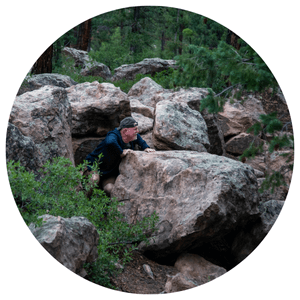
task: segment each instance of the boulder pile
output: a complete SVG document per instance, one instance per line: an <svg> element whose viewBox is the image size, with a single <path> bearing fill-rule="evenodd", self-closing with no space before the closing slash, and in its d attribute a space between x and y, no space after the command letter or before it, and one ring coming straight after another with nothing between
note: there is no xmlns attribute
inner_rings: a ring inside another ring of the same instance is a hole
<svg viewBox="0 0 300 300"><path fill-rule="evenodd" d="M194 287L215 279L231 269L244 259L256 248L272 227L282 208L288 190L280 189L275 194L265 193L261 195L258 191L267 168L276 170L287 162L278 152L241 163L237 158L251 143L253 136L245 131L258 120L260 114L265 112L263 102L253 96L240 101L233 99L227 101L222 112L210 115L207 111L199 112L201 100L208 95L208 90L203 88L172 90L165 89L148 77L142 79L133 86L128 93L124 93L112 83L87 82L78 84L67 78L54 75L44 74L33 78L39 83L32 84L32 89L19 94L14 103L9 120L6 145L7 159L20 160L27 170L36 171L48 160L57 156L68 157L75 166L82 163L84 159L105 137L107 132L117 127L124 117L132 116L138 121L140 134L150 147L158 151L151 153L134 151L123 158L119 168L120 172L111 195L124 204L120 209L130 224L156 211L159 218L158 231L152 235L150 244L140 243L137 251L139 258L128 264L119 275L111 279L121 291L141 293L170 293ZM41 244L59 261L75 273L85 277L82 263L96 259L97 232L85 218L66 219L47 215L43 217L46 222L41 228L30 228ZM147 74L176 66L174 62L157 59L149 59L133 66L122 66L115 71L114 80L134 78L137 73ZM84 72L91 67L86 53L65 49L65 55L71 55ZM110 78L109 72L105 70L100 77ZM259 142L264 142L266 137L261 136Z"/></svg>

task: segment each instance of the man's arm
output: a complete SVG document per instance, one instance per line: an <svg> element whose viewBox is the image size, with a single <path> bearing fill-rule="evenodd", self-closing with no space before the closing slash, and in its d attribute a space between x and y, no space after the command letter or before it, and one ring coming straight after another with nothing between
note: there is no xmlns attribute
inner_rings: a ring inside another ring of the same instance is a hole
<svg viewBox="0 0 300 300"><path fill-rule="evenodd" d="M140 134L137 134L137 139L136 141L138 144L142 149L143 150L148 149L146 148L150 148L146 142L147 141L145 141L141 138Z"/></svg>

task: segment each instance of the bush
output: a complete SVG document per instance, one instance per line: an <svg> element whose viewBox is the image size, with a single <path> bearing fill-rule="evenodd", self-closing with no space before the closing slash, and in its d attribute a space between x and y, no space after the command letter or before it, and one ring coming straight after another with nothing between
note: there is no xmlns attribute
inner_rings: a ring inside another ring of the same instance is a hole
<svg viewBox="0 0 300 300"><path fill-rule="evenodd" d="M60 157L47 162L39 172L40 179L34 173L26 171L24 167L20 165L20 162L9 161L7 167L9 180L12 192L20 212L27 225L33 222L38 226L42 225L42 220L39 216L46 214L68 218L74 216L82 216L87 218L96 227L99 234L99 243L98 248L99 256L98 260L85 266L88 273L88 279L98 284L108 287L113 288L109 280L109 276L117 272L116 263L124 264L130 260L131 256L131 251L135 248L137 243L143 241L148 242L147 234L155 230L155 226L158 218L155 213L150 216L145 218L133 225L127 223L123 215L119 212L118 207L123 203L119 203L115 198L111 199L106 196L104 192L91 182L90 178L86 178L82 175L87 163L74 167L69 159ZM92 196L88 199L85 191L93 188ZM95 164L92 169L96 171L99 167ZM77 188L82 185L81 189Z"/></svg>

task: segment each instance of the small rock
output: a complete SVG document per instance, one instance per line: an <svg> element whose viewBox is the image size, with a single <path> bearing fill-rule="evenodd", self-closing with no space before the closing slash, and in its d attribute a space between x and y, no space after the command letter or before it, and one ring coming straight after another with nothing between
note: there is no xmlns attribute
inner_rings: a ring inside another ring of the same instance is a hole
<svg viewBox="0 0 300 300"><path fill-rule="evenodd" d="M152 271L149 265L145 264L143 264L143 268L147 275L154 280L154 276Z"/></svg>

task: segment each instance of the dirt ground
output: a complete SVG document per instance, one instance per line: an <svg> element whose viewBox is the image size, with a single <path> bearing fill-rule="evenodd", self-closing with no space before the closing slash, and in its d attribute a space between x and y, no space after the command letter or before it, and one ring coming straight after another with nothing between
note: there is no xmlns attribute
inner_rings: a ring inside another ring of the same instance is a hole
<svg viewBox="0 0 300 300"><path fill-rule="evenodd" d="M146 258L144 255L137 251L134 251L133 255L133 259L125 266L122 273L112 278L111 279L111 283L120 291L131 293L140 294L158 294L163 292L164 290L167 279L167 275L175 276L179 271L175 267L162 265L156 263ZM154 279L151 278L145 271L143 267L144 264L149 265L153 274Z"/></svg>

